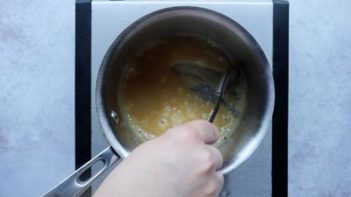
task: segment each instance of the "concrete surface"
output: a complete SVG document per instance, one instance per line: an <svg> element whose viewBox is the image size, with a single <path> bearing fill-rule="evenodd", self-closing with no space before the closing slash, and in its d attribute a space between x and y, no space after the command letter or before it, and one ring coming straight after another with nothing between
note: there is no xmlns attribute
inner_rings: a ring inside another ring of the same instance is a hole
<svg viewBox="0 0 351 197"><path fill-rule="evenodd" d="M74 16L74 1L24 1L0 1L0 144L0 197L38 197L60 181L74 169Z"/></svg>
<svg viewBox="0 0 351 197"><path fill-rule="evenodd" d="M50 1L28 0L0 1L0 144L0 197L39 196L57 183L74 169L74 0ZM351 2L347 0L332 1L328 0L291 0L290 46L289 147L289 196L306 197L351 197L351 149L349 143L351 139L351 92L350 88L351 82Z"/></svg>
<svg viewBox="0 0 351 197"><path fill-rule="evenodd" d="M351 77L351 1L343 0L339 1L321 0L316 1L308 0L301 1L293 0L291 4L290 61L289 132L289 196L314 197L351 197L351 148L350 144L351 138Z"/></svg>

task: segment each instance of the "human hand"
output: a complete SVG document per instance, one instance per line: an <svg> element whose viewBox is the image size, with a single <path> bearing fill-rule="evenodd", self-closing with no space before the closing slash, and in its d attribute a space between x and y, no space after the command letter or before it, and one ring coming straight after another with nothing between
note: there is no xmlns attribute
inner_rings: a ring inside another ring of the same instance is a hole
<svg viewBox="0 0 351 197"><path fill-rule="evenodd" d="M170 129L162 135L139 146L110 174L98 190L94 196L125 197L217 197L224 183L223 175L217 171L222 167L223 161L222 156L218 149L210 145L217 141L219 137L218 129L212 124L207 121L201 120L196 120Z"/></svg>

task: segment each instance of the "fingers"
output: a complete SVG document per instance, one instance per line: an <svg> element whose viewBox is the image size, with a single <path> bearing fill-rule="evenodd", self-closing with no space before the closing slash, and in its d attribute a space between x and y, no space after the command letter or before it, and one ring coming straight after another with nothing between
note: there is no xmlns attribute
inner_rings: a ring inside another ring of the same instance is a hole
<svg viewBox="0 0 351 197"><path fill-rule="evenodd" d="M216 126L209 122L205 120L196 120L189 122L184 124L184 125L182 126L192 128L188 131L185 132L194 132L201 138L204 143L209 144L213 144L218 140L219 136L219 132Z"/></svg>
<svg viewBox="0 0 351 197"><path fill-rule="evenodd" d="M204 185L204 195L202 196L209 197L218 197L220 192L224 185L224 178L222 174L218 172L212 172L213 174L207 179L207 183L205 184Z"/></svg>
<svg viewBox="0 0 351 197"><path fill-rule="evenodd" d="M223 174L222 174L218 172L216 172L215 177L216 180L218 184L218 188L216 193L218 194L215 196L218 196L224 185L224 178Z"/></svg>
<svg viewBox="0 0 351 197"><path fill-rule="evenodd" d="M208 150L212 156L215 170L220 170L222 168L223 162L223 158L221 152L216 147L209 145L207 145L207 148Z"/></svg>

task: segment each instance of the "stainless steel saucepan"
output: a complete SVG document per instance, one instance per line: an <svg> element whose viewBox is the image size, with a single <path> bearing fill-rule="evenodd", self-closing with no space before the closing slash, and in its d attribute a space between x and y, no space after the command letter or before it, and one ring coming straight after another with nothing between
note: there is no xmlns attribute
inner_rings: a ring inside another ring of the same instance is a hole
<svg viewBox="0 0 351 197"><path fill-rule="evenodd" d="M104 58L98 74L96 90L96 96L98 116L105 135L111 146L106 149L84 165L44 196L78 196L90 186L110 166L128 156L135 147L141 143L125 126L126 122L122 117L118 102L118 97L121 85L121 81L127 70L128 61L145 46L156 40L176 35L189 35L204 38L219 46L229 60L240 66L247 83L247 105L242 113L239 125L222 148L227 156L221 172L225 174L236 168L248 158L256 149L263 138L270 123L273 111L274 97L274 86L272 72L265 56L261 48L255 40L246 30L233 20L219 13L206 9L195 7L173 7L154 12L141 18L132 24L119 35L111 45ZM103 168L87 180L82 180L81 175L95 163L100 161L104 164Z"/></svg>

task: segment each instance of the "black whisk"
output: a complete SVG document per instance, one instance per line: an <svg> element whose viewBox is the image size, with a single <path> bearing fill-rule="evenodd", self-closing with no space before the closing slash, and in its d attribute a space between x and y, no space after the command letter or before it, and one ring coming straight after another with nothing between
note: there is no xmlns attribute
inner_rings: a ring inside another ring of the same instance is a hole
<svg viewBox="0 0 351 197"><path fill-rule="evenodd" d="M208 121L212 123L213 123L217 114L219 110L220 105L223 99L225 90L227 86L230 76L230 69L228 69L222 76L218 85L218 87L216 91L217 101L215 106L212 112L211 113Z"/></svg>

